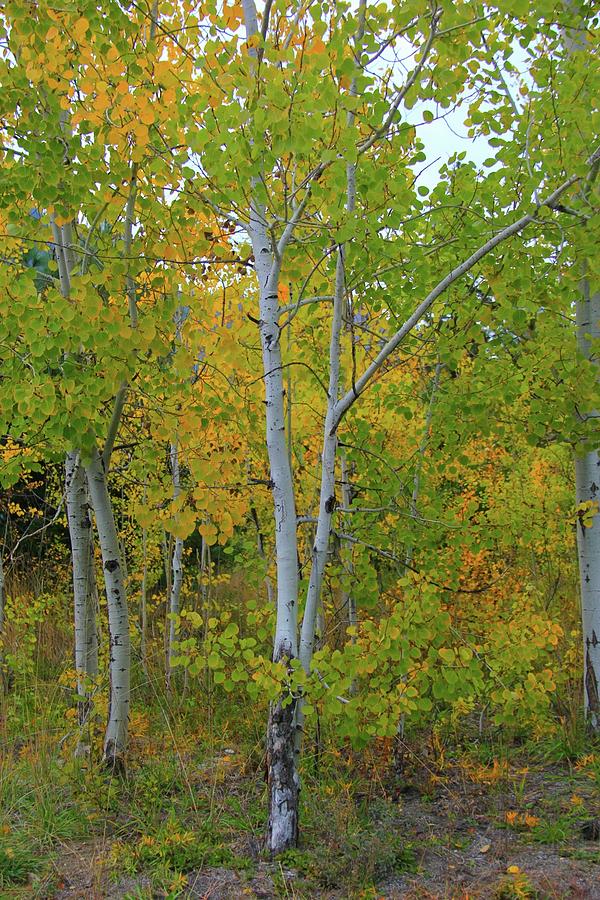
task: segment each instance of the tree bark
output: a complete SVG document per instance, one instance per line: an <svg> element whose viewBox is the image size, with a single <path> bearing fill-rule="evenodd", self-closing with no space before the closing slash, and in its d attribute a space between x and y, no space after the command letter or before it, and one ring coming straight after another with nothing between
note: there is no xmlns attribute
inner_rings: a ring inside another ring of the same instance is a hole
<svg viewBox="0 0 600 900"><path fill-rule="evenodd" d="M108 612L110 652L109 664L110 684L109 715L104 740L104 759L108 766L119 775L124 771L127 745L130 698L130 641L127 600L118 535L106 481L104 465L100 454L96 448L92 458L85 468L95 517L102 557Z"/></svg>
<svg viewBox="0 0 600 900"><path fill-rule="evenodd" d="M80 725L85 722L91 710L91 699L89 693L89 679L98 676L98 638L96 620L97 593L93 546L93 535L89 513L88 485L78 449L67 453L65 465L65 488L68 524L71 542L74 600L75 660L78 682L77 689L80 699L78 709ZM71 249L72 231L70 223L59 227L52 219L52 225L61 294L68 299L71 288L71 272L74 263Z"/></svg>
<svg viewBox="0 0 600 900"><path fill-rule="evenodd" d="M576 458L575 465L577 504L587 504L592 516L591 525L584 525L584 515L579 515L577 526L577 542L580 582L583 641L583 679L585 716L592 730L600 732L600 515L598 509L600 498L600 455L597 449ZM577 303L576 312L578 349L583 356L600 368L600 360L593 353L591 342L600 340L600 292L592 293L588 279L584 277L581 287L581 296ZM599 418L600 413L594 410L587 417Z"/></svg>
<svg viewBox="0 0 600 900"><path fill-rule="evenodd" d="M349 510L353 501L349 470L345 454L341 457L342 495L342 502L344 510ZM348 627L354 628L358 625L356 602L351 582L349 591L344 590L342 594L342 599L343 605L347 612ZM352 544L342 538L340 542L342 547L346 552L348 559L345 573L352 580L354 576L354 568L352 560ZM351 642L355 644L356 638L356 634L351 634Z"/></svg>
<svg viewBox="0 0 600 900"><path fill-rule="evenodd" d="M280 339L278 290L281 259L303 207L300 203L295 209L275 249L267 225L265 203L258 197L262 187L260 175L250 179L251 197L247 230L253 248L259 292L260 332L265 390L266 440L270 469L270 483L274 508L277 581L277 609L273 661L286 664L297 656L298 582L297 523L292 477L287 445L282 358ZM269 818L267 832L267 848L275 854L296 845L298 833L299 778L296 769L294 750L295 702L285 705L291 699L287 696L279 699L271 708L267 736L267 757L269 796ZM249 39L259 34L255 0L243 0L246 34ZM255 74L258 57L256 47L249 50Z"/></svg>
<svg viewBox="0 0 600 900"><path fill-rule="evenodd" d="M65 468L66 506L71 548L73 580L75 649L75 666L77 674L78 711L80 724L84 724L91 710L90 680L98 675L98 653L95 617L95 574L93 560L92 525L89 513L88 492L84 468L81 464L78 452L72 451L67 454Z"/></svg>
<svg viewBox="0 0 600 900"><path fill-rule="evenodd" d="M180 606L180 597L183 578L183 547L184 541L176 536L173 547L171 587L169 609L170 614L166 672L166 685L167 691L171 691L172 673L172 659L174 655L174 646L176 639L176 619L179 614ZM170 447L170 457L173 485L173 494L175 501L180 495L180 477L178 448L176 440Z"/></svg>
<svg viewBox="0 0 600 900"><path fill-rule="evenodd" d="M335 469L338 438L334 418L339 387L341 347L340 343L345 295L345 281L344 248L339 246L336 265L336 280L330 342L328 401L324 429L323 446L321 460L321 479L318 520L312 554L312 562L300 640L300 659L306 672L309 672L313 651L316 619L327 558L333 513L336 505L335 486ZM302 725L302 714L299 708L298 715L298 725ZM355 172L355 166L349 166L353 176Z"/></svg>
<svg viewBox="0 0 600 900"><path fill-rule="evenodd" d="M266 439L270 468L270 480L274 511L277 581L277 609L273 661L286 664L297 655L298 584L297 525L294 493L286 441L283 377L278 316L278 267L274 259L265 223L265 208L253 201L249 229L255 257L260 296L260 326L266 406ZM269 816L267 834L267 848L274 853L279 853L296 845L298 836L299 781L294 752L295 701L285 708L281 697L271 708L267 736L267 758L269 797Z"/></svg>
<svg viewBox="0 0 600 900"><path fill-rule="evenodd" d="M142 670L147 681L148 678L147 655L147 580L148 572L147 549L147 528L142 528L142 549L143 561L139 616L140 638L140 659Z"/></svg>
<svg viewBox="0 0 600 900"><path fill-rule="evenodd" d="M584 516L580 515L576 526L582 622L583 652L583 685L584 715L592 731L600 733L600 516L597 511L600 498L600 455L597 449L575 458L576 493L577 505L586 504L593 515L590 526L584 525ZM580 287L580 294L576 304L576 333L578 350L584 358L593 362L600 372L600 359L595 353L591 343L600 339L600 291L593 292L584 267ZM586 12L586 6L577 0L565 0L567 11L581 17L577 25L563 30L564 45L569 55L589 51ZM590 171L583 185L582 195L587 198L598 175L599 163L597 150ZM598 418L600 413L597 409L580 416L582 420Z"/></svg>
<svg viewBox="0 0 600 900"><path fill-rule="evenodd" d="M336 505L335 484L335 473L338 442L338 421L336 416L340 382L341 360L341 338L346 300L346 246L340 243L337 253L329 352L329 381L321 460L321 478L318 519L312 554L312 561L300 639L300 658L305 672L309 675L314 646L315 628L331 532L332 517ZM349 163L346 167L346 210L351 215L356 209L356 163ZM366 0L361 0L359 7L359 23L354 42L355 52L359 56L365 30ZM296 751L300 751L304 720L301 698L298 703L297 722ZM352 78L349 91L352 98L357 96L356 76ZM348 126L354 122L355 114L351 110L347 114Z"/></svg>
<svg viewBox="0 0 600 900"><path fill-rule="evenodd" d="M267 835L267 847L275 854L297 845L299 824L299 778L296 766L295 744L296 722L296 701L292 700L286 707L282 698L271 706L267 734L267 750L266 757L269 797L270 802Z"/></svg>

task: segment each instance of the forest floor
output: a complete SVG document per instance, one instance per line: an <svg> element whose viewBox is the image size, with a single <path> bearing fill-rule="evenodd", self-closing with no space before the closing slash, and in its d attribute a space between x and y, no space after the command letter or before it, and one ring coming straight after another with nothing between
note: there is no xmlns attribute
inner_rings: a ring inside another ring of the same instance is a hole
<svg viewBox="0 0 600 900"><path fill-rule="evenodd" d="M30 811L4 826L0 857L8 851L8 863L16 857L7 844L13 838L27 868L27 846L42 848L43 864L34 863L36 852L30 851L33 871L20 885L0 887L0 898L47 898L51 900L137 900L181 897L220 900L240 898L485 898L600 898L600 752L581 755L571 762L531 764L531 754L515 750L499 758L490 747L440 752L436 760L423 749L393 766L388 746L383 745L364 754L323 753L318 771L304 775L301 847L271 862L262 852L265 792L259 749L241 752L224 743L212 757L192 748L190 743L169 756L154 746L125 783L108 784L105 774L62 764L54 768L45 761L37 777L47 779L51 794ZM13 775L23 783L23 750ZM43 840L40 825L26 815L47 816ZM78 804L72 799L85 783L85 799ZM18 787L11 804L17 812Z"/></svg>

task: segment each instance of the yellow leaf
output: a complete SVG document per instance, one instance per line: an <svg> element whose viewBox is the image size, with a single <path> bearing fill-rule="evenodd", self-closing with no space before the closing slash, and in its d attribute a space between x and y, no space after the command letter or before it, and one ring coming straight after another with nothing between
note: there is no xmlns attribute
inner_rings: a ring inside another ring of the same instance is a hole
<svg viewBox="0 0 600 900"><path fill-rule="evenodd" d="M82 17L76 21L72 29L73 34L78 41L80 41L84 38L89 27L89 21L84 17Z"/></svg>
<svg viewBox="0 0 600 900"><path fill-rule="evenodd" d="M150 125L154 123L155 119L155 115L153 110L148 106L140 111L139 116L141 122L145 125Z"/></svg>

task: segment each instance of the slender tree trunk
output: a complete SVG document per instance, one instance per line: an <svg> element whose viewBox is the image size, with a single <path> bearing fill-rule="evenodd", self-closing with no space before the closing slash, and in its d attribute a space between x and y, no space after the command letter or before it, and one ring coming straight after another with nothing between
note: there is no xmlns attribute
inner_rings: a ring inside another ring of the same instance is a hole
<svg viewBox="0 0 600 900"><path fill-rule="evenodd" d="M264 547L264 541L256 508L251 501L250 510L255 527L257 536L257 551L261 559L265 562L265 567L267 564L267 559ZM269 608L273 607L274 602L273 587L271 579L268 574L265 574L264 582L267 597L267 601Z"/></svg>
<svg viewBox="0 0 600 900"><path fill-rule="evenodd" d="M203 647L206 648L207 644L209 628L208 624L210 616L211 602L211 588L212 564L210 552L210 547L203 535L202 540L200 558L200 572L202 601L203 633ZM204 669L205 691L209 689L209 670L206 660L207 656L205 651L205 665Z"/></svg>
<svg viewBox="0 0 600 900"><path fill-rule="evenodd" d="M278 276L265 223L265 207L252 202L250 229L260 293L260 325L266 405L266 438L270 467L271 485L274 507L277 577L277 610L273 660L287 665L297 654L298 579L297 528L294 493L286 443L284 397L278 311ZM285 696L272 704L267 731L267 762L269 797L269 814L267 834L267 848L275 854L297 845L298 831L299 784L294 748L296 697Z"/></svg>
<svg viewBox="0 0 600 900"><path fill-rule="evenodd" d="M170 615L169 624L169 633L167 653L166 678L166 689L170 692L172 677L172 660L174 653L174 646L176 639L176 619L179 614L180 606L180 598L183 576L183 548L184 542L180 537L174 539L172 562L172 573L169 610ZM170 457L173 485L173 494L175 501L180 495L180 477L178 448L176 440L170 447Z"/></svg>
<svg viewBox="0 0 600 900"><path fill-rule="evenodd" d="M163 638L165 669L165 679L168 666L169 628L169 622L168 615L170 608L170 600L172 589L172 571L171 567L172 547L172 537L163 527L162 536L163 564L165 573L166 589Z"/></svg>
<svg viewBox="0 0 600 900"><path fill-rule="evenodd" d="M341 243L337 252L333 309L330 335L328 396L324 430L321 463L321 478L318 519L312 554L312 562L304 614L302 622L299 654L304 670L309 673L314 647L315 626L331 533L332 516L336 505L335 482L335 473L338 438L337 402L340 389L341 349L341 337L346 299L345 257L347 248ZM346 167L346 210L350 215L354 212L356 204L356 163L349 163ZM361 0L359 8L359 24L354 43L357 53L362 44L365 26L366 0ZM301 699L298 704L296 750L299 754L304 720ZM354 98L357 94L357 84L355 76L351 83L349 92ZM348 112L347 121L350 126L354 121L354 112Z"/></svg>
<svg viewBox="0 0 600 900"><path fill-rule="evenodd" d="M92 681L96 679L99 673L99 658L98 605L98 592L94 553L94 538L93 531L90 527L90 549L88 565L89 570L88 579L88 595L86 607L86 667L87 675ZM88 511L91 506L88 490Z"/></svg>
<svg viewBox="0 0 600 900"><path fill-rule="evenodd" d="M584 713L590 727L595 733L600 732L600 515L599 511L600 493L600 452L595 450L575 458L576 494L577 505L585 504L592 515L591 525L585 526L582 514L577 523L577 545L580 581L583 647L583 679ZM593 362L600 372L600 358L592 343L600 340L600 291L594 292L584 268L579 297L576 303L576 329L578 350L583 357ZM565 0L567 10L582 17L578 25L563 31L564 45L570 54L590 51L587 28L587 5L575 0ZM597 150L594 162L582 188L582 195L587 198L598 175L600 163ZM599 418L600 413L597 409L584 415L584 419Z"/></svg>
<svg viewBox="0 0 600 900"><path fill-rule="evenodd" d="M341 456L342 496L342 502L344 510L349 510L353 499L347 460L345 454ZM356 602L351 583L349 591L343 591L342 596L343 605L347 612L348 626L354 628L358 625ZM354 569L352 559L352 544L342 539L341 543L346 552L348 559L348 563L346 567L346 574L352 582L354 574ZM356 636L353 632L351 636L351 642L356 643Z"/></svg>
<svg viewBox="0 0 600 900"><path fill-rule="evenodd" d="M89 513L89 499L85 471L80 462L79 450L72 450L67 455L65 465L65 487L68 523L72 550L75 638L75 666L78 674L79 720L82 725L91 710L88 679L96 678L98 674L98 639L96 619L97 592L94 561L93 535ZM72 230L69 222L60 227L52 220L52 226L61 292L64 297L70 296L73 255L71 250Z"/></svg>
<svg viewBox="0 0 600 900"><path fill-rule="evenodd" d="M304 614L302 621L299 655L304 671L309 674L314 648L316 622L331 533L332 516L336 505L335 486L335 469L338 440L334 419L339 386L341 348L340 344L345 296L344 248L340 246L338 250L336 269L336 281L330 343L328 399L321 459L321 479L317 525L312 551L312 560ZM300 756L304 728L304 717L302 699L298 700L296 714L295 753Z"/></svg>
<svg viewBox="0 0 600 900"><path fill-rule="evenodd" d="M275 253L267 225L265 204L258 198L261 187L260 175L250 179L252 196L249 214L248 232L253 249L259 291L260 321L259 325L263 362L263 375L265 387L266 441L269 460L274 513L277 577L277 610L273 660L287 665L297 654L298 586L297 522L292 478L286 442L286 428L278 295L280 265L285 243L283 236ZM271 705L267 733L267 768L269 799L269 814L266 844L271 852L278 853L296 845L298 836L299 783L294 750L295 714L296 698L285 695ZM242 0L247 38L259 34L255 0ZM289 241L294 226L291 221L283 232ZM253 47L249 51L254 64L257 60L257 49Z"/></svg>
<svg viewBox="0 0 600 900"><path fill-rule="evenodd" d="M89 513L88 492L84 468L81 464L78 452L72 451L67 454L65 468L66 505L71 547L73 578L75 647L75 666L77 674L77 691L79 698L79 722L83 725L91 710L90 679L97 675L98 661L95 619L95 577L93 561L92 526Z"/></svg>
<svg viewBox="0 0 600 900"><path fill-rule="evenodd" d="M589 726L596 732L600 731L600 514L599 510L600 492L600 455L597 449L575 459L577 503L586 505L592 515L591 525L585 526L583 514L579 516L577 527L577 543L580 579L583 638L584 686L584 709ZM593 354L592 343L600 341L600 291L592 293L588 279L584 277L581 288L581 295L576 307L578 348L584 357L592 360L600 369L600 359ZM595 410L588 416L597 418L600 414Z"/></svg>
<svg viewBox="0 0 600 900"><path fill-rule="evenodd" d="M147 529L143 527L142 534L142 551L143 561L139 616L140 634L140 658L142 670L146 679L148 678L147 655L147 576L148 572L147 551Z"/></svg>
<svg viewBox="0 0 600 900"><path fill-rule="evenodd" d="M111 769L118 773L124 771L128 732L128 723L130 700L130 641L127 600L119 542L106 480L103 459L96 449L85 469L100 542L107 599L110 648L110 660L109 664L110 682L109 714L104 741L104 759Z"/></svg>
<svg viewBox="0 0 600 900"><path fill-rule="evenodd" d="M312 551L312 562L300 640L300 659L306 672L309 673L313 650L316 619L330 540L332 516L336 505L335 486L335 468L338 439L334 419L339 386L341 348L340 344L345 296L345 281L344 248L339 246L336 267L336 280L330 342L328 399L321 459L321 480L318 517L315 538ZM300 726L302 717L300 712L299 721Z"/></svg>

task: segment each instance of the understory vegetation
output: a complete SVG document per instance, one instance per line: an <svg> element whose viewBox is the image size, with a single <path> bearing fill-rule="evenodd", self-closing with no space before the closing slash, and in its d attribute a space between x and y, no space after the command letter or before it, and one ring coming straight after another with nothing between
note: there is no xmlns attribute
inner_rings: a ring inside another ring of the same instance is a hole
<svg viewBox="0 0 600 900"><path fill-rule="evenodd" d="M598 7L588 0L293 0L0 0L0 897L74 898L532 898L600 898L600 265L598 231L600 155Z"/></svg>
<svg viewBox="0 0 600 900"><path fill-rule="evenodd" d="M99 681L94 710L84 726L78 725L75 671L66 666L71 638L70 595L55 587L37 598L26 589L18 593L23 620L12 614L6 651L13 665L9 690L3 700L0 784L0 897L299 897L432 897L443 896L535 897L590 896L600 863L600 839L597 812L600 801L600 744L590 739L579 710L579 685L567 667L537 715L494 715L483 706L468 710L459 689L453 700L430 698L428 724L408 719L403 734L372 739L361 748L339 738L338 726L320 705L307 732L302 771L301 812L303 827L301 844L273 859L265 850L266 801L264 722L268 707L255 700L251 705L216 681L206 658L194 679L179 668L169 692L165 691L163 638L148 643L146 673L138 662L134 667L133 708L130 723L130 759L125 776L113 776L100 761L105 713ZM253 593L233 571L212 574L212 602L228 622L240 622L239 596ZM183 591L190 611L197 601L197 585L190 576ZM59 578L65 562L58 559L44 571L43 580ZM149 602L162 622L164 602L158 589ZM562 631L555 652L562 657L568 644Z"/></svg>

